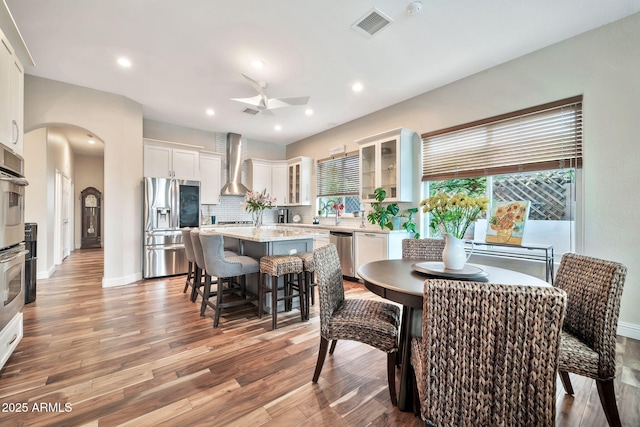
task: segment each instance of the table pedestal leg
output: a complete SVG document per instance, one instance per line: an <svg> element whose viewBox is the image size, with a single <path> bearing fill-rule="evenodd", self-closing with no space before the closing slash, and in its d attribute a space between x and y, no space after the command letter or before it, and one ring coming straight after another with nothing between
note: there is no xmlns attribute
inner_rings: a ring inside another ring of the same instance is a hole
<svg viewBox="0 0 640 427"><path fill-rule="evenodd" d="M398 408L402 411L409 412L413 412L413 383L415 380L412 376L414 375L410 365L411 347L411 339L412 323L413 309L404 305L403 310L402 323L401 327L404 332L402 335L403 341L400 345L402 346L401 355L401 367L400 382L398 402Z"/></svg>

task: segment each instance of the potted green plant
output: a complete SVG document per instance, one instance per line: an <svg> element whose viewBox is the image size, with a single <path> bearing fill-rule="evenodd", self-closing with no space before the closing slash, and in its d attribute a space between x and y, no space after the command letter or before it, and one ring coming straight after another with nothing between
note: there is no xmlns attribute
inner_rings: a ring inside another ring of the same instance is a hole
<svg viewBox="0 0 640 427"><path fill-rule="evenodd" d="M387 228L394 231L394 223L396 218L401 219L405 219L401 226L408 232L413 234L414 238L419 239L420 235L417 231L416 223L414 222L413 215L418 212L418 208L411 208L401 211L397 203L383 204L386 197L386 191L380 187L374 190L374 195L376 202L371 202L372 211L367 215L367 219L370 223L379 225L381 229Z"/></svg>

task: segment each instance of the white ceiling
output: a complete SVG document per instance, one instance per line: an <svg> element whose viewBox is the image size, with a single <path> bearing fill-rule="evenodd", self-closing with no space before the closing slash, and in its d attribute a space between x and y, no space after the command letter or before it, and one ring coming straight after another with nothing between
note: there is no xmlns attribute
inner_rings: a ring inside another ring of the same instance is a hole
<svg viewBox="0 0 640 427"><path fill-rule="evenodd" d="M215 132L235 132L253 140L282 144L291 143L554 43L640 11L640 0L424 0L420 14L407 14L408 0L304 0L90 0L5 0L37 65L27 66L25 73L127 96L143 105L144 118ZM272 116L261 114L253 116L241 112L246 106L229 98L250 97L256 93L240 73L268 82L267 94L271 97L311 96L308 106L315 111L311 117L304 115L305 107L297 106L274 110ZM352 25L375 7L395 21L372 37L353 30ZM134 66L124 70L115 63L119 56L127 56ZM365 86L361 93L352 93L350 86L358 80ZM249 62L259 57L267 66L254 70ZM205 115L205 108L213 108L217 113L212 117ZM274 131L275 124L283 126L281 131Z"/></svg>

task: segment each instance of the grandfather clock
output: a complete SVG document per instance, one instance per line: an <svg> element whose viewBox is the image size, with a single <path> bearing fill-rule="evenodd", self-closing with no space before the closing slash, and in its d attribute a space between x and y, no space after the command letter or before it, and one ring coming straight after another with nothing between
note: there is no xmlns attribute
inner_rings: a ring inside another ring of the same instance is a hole
<svg viewBox="0 0 640 427"><path fill-rule="evenodd" d="M100 221L101 193L95 187L88 187L81 192L82 211L82 231L81 248L101 248Z"/></svg>

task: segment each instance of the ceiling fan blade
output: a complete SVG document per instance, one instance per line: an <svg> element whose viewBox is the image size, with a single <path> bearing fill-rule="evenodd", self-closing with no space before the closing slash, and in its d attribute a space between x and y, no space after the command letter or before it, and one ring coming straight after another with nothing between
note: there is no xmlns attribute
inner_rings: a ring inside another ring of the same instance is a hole
<svg viewBox="0 0 640 427"><path fill-rule="evenodd" d="M309 97L307 96L305 97L278 98L268 99L267 105L269 110L270 109L280 108L284 107L298 105L305 105L309 102Z"/></svg>
<svg viewBox="0 0 640 427"><path fill-rule="evenodd" d="M251 85L260 95L265 96L264 91L265 87L258 82L259 81L254 80L246 75L241 73L241 74Z"/></svg>
<svg viewBox="0 0 640 427"><path fill-rule="evenodd" d="M264 100L262 95L255 95L257 96L246 98L231 98L231 101L232 100L253 106L261 108L264 108Z"/></svg>

